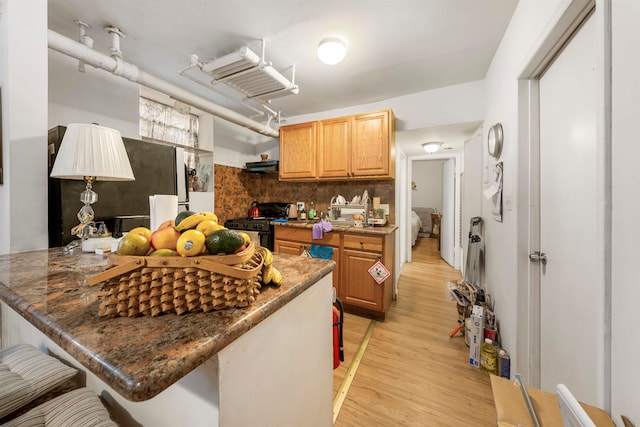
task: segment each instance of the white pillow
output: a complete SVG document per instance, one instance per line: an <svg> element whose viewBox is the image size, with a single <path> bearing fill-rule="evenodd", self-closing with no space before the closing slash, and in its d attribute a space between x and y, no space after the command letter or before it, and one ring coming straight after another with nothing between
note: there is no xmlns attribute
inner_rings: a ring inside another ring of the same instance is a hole
<svg viewBox="0 0 640 427"><path fill-rule="evenodd" d="M13 412L56 387L76 375L77 370L64 364L58 360L27 344L22 344L0 350L0 418Z"/></svg>
<svg viewBox="0 0 640 427"><path fill-rule="evenodd" d="M117 427L110 417L108 412L94 392L86 388L81 388L69 392L57 397L34 408L28 412L8 422L0 427Z"/></svg>

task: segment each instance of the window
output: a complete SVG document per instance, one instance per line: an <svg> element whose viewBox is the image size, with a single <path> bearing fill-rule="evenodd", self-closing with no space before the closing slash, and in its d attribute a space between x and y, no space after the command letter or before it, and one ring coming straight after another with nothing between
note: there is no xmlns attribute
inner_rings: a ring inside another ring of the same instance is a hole
<svg viewBox="0 0 640 427"><path fill-rule="evenodd" d="M180 111L176 108L160 103L144 97L140 97L140 120L139 124L141 137L164 142L195 149L199 149L198 136L199 121L198 116L187 111ZM187 165L190 176L195 175L195 171L199 169L199 157L196 150L185 150L185 164ZM189 106L185 106L182 110L188 110Z"/></svg>

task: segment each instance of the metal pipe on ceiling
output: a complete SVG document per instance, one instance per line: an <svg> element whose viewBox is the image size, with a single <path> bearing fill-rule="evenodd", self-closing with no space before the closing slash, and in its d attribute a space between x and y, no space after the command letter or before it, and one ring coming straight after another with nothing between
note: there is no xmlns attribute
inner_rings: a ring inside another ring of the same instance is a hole
<svg viewBox="0 0 640 427"><path fill-rule="evenodd" d="M82 62L158 91L187 104L218 117L266 136L276 138L280 137L278 131L264 124L248 118L234 111L221 106L168 82L139 69L136 65L126 62L121 59L109 56L96 51L81 43L77 42L51 30L48 30L48 47L56 51L76 59Z"/></svg>

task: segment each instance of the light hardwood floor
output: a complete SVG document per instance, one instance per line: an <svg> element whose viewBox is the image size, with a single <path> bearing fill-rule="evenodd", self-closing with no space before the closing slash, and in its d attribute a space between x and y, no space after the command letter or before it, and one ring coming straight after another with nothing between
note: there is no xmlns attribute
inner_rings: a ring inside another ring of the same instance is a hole
<svg viewBox="0 0 640 427"><path fill-rule="evenodd" d="M413 252L413 262L404 265L398 284L399 294L389 311L385 322L376 322L374 331L335 423L338 427L372 426L496 426L496 416L489 378L468 364L469 352L461 333L450 339L449 333L457 324L456 304L448 299L446 292L446 282L460 280L460 273L440 259L436 239L420 238ZM334 373L334 396L341 384L370 321L360 317L346 314L344 326L345 361Z"/></svg>

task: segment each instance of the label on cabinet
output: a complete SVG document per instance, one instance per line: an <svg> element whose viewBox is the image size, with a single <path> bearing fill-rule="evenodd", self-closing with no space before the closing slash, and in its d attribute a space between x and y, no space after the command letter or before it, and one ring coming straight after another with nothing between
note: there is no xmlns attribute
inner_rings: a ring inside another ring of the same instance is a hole
<svg viewBox="0 0 640 427"><path fill-rule="evenodd" d="M391 274L384 264L379 260L371 266L368 271L371 276L378 284L382 284Z"/></svg>

